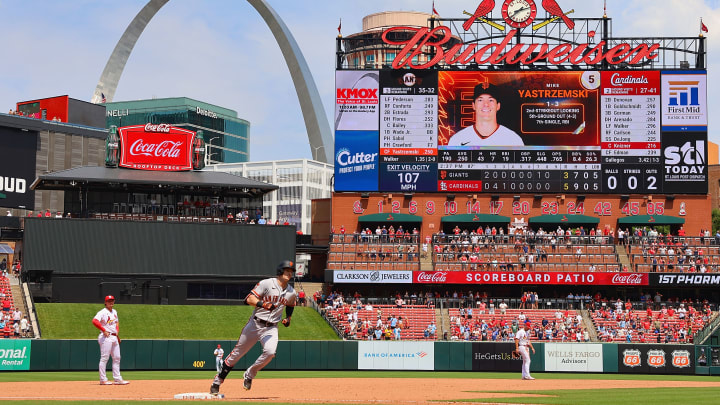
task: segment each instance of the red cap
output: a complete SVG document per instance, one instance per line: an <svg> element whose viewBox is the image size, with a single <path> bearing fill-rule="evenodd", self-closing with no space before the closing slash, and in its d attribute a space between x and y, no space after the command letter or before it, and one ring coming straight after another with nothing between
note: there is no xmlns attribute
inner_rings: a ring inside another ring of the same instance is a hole
<svg viewBox="0 0 720 405"><path fill-rule="evenodd" d="M219 348L221 348L221 345L219 344L216 346Z"/></svg>
<svg viewBox="0 0 720 405"><path fill-rule="evenodd" d="M111 295L109 295L105 297L105 301L115 300L115 297Z"/></svg>

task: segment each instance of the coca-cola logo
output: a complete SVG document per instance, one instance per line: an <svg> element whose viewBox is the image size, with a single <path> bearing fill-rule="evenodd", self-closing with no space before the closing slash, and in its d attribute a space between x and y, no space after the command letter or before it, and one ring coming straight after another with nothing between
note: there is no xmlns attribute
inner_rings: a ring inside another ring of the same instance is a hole
<svg viewBox="0 0 720 405"><path fill-rule="evenodd" d="M167 140L157 143L145 143L142 138L133 142L130 147L129 153L132 155L137 155L161 157L177 158L181 152L180 147L183 143L181 141L175 142Z"/></svg>
<svg viewBox="0 0 720 405"><path fill-rule="evenodd" d="M168 124L155 124L147 123L145 126L145 131L148 132L155 132L170 133L170 125Z"/></svg>
<svg viewBox="0 0 720 405"><path fill-rule="evenodd" d="M648 80L645 76L641 75L640 77L626 76L622 76L618 73L614 73L611 77L611 84L614 86L621 86L624 84L648 84Z"/></svg>
<svg viewBox="0 0 720 405"><path fill-rule="evenodd" d="M446 282L447 278L447 272L435 272L431 273L421 272L417 275L418 282L431 283L442 283Z"/></svg>
<svg viewBox="0 0 720 405"><path fill-rule="evenodd" d="M615 274L612 278L611 283L614 284L629 285L627 284L634 285L642 285L642 274L629 274L623 275L619 274Z"/></svg>

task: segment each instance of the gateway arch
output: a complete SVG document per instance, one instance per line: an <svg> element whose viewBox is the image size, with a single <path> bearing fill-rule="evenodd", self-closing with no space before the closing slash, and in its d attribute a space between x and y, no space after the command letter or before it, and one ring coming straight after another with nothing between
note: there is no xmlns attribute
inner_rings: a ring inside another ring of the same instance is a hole
<svg viewBox="0 0 720 405"><path fill-rule="evenodd" d="M265 0L247 0L258 12L271 30L281 50L291 75L300 104L304 119L313 158L322 162L334 164L332 133L316 86L306 61L298 45L289 29L279 15L269 6ZM134 46L147 25L154 16L169 0L150 0L135 17L124 32L114 49L102 73L91 100L94 103L109 102L113 100L121 75Z"/></svg>

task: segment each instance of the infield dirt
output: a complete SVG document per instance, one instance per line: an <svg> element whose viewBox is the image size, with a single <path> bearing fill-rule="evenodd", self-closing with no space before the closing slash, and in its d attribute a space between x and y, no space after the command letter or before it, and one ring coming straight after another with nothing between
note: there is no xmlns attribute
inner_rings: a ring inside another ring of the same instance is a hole
<svg viewBox="0 0 720 405"><path fill-rule="evenodd" d="M503 393L483 393L479 391L547 390L676 387L720 387L720 382L666 381L586 380L545 380L541 378L531 381L498 379L354 378L328 379L319 378L269 379L255 379L251 392L243 390L241 379L229 379L221 386L221 393L226 394L226 400L238 400L272 402L317 403L342 403L359 404L372 403L395 404L438 404L444 401L500 397L508 397ZM0 383L0 399L7 400L25 399L30 400L172 400L175 394L191 392L208 392L211 380L139 380L125 386L101 386L96 382L81 381L73 382L14 382ZM532 396L512 394L509 396Z"/></svg>

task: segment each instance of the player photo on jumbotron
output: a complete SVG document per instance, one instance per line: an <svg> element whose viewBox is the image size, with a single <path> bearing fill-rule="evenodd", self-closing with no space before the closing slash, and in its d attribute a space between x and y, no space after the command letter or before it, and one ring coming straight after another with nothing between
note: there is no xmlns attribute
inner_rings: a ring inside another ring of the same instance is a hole
<svg viewBox="0 0 720 405"><path fill-rule="evenodd" d="M462 72L439 72L438 83L438 108L438 149L476 149L483 148L514 149L527 146L573 146L600 147L599 124L599 99L600 73L591 71L581 72Z"/></svg>

